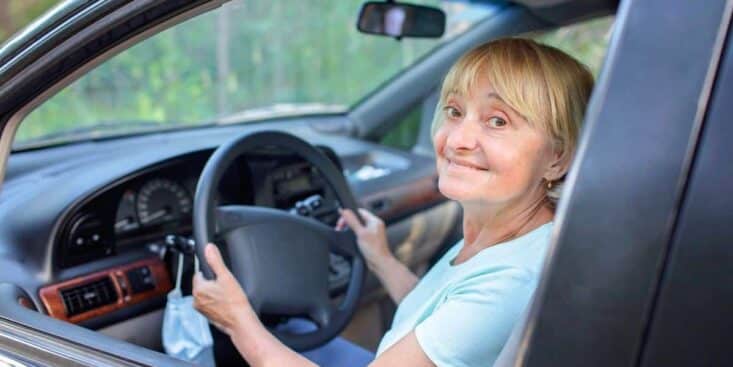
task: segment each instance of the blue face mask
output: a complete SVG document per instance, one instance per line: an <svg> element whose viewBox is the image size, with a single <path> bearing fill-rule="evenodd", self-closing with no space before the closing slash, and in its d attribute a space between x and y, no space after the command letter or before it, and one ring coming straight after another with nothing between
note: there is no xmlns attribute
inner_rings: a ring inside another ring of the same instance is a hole
<svg viewBox="0 0 733 367"><path fill-rule="evenodd" d="M183 263L183 254L179 254L176 282L176 287L169 293L164 315L162 331L162 340L165 351L170 356L202 366L214 367L213 342L207 319L193 307L193 296L183 297L180 289ZM198 272L198 259L195 259L195 267Z"/></svg>

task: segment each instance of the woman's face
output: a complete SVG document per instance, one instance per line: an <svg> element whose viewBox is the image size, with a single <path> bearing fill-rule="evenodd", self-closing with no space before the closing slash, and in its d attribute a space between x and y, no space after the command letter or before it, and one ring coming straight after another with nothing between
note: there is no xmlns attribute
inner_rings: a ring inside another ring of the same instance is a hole
<svg viewBox="0 0 733 367"><path fill-rule="evenodd" d="M475 203L502 206L526 197L536 197L529 194L543 190L543 178L556 179L550 176L557 161L548 136L537 128L533 127L521 116L504 102L487 80L481 80L468 95L449 94L442 112L444 122L435 134L434 139L440 190L446 197L464 203Z"/></svg>

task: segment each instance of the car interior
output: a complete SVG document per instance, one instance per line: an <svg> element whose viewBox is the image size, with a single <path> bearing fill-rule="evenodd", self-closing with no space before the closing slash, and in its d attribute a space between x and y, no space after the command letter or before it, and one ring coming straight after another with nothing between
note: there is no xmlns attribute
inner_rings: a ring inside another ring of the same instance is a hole
<svg viewBox="0 0 733 367"><path fill-rule="evenodd" d="M193 253L197 188L213 153L236 137L268 131L292 134L313 146L341 173L357 204L379 215L387 225L389 243L396 256L421 275L461 236L461 208L438 193L429 128L442 76L460 55L479 44L501 36L538 37L602 19L607 28L605 43L612 37L613 16L619 10L617 1L518 0L514 1L475 1L486 10L468 26L429 50L346 109L317 109L313 112L281 113L262 118L256 113L227 115L218 123L161 130L157 127L107 136L86 135L83 140L65 141L60 134L45 142L29 140L24 145L4 140L0 144L9 153L0 194L0 296L17 306L3 311L29 326L54 335L65 335L69 342L143 364L174 365L178 362L164 356L160 333L166 296L174 287L177 253ZM21 110L15 111L7 125L22 137L23 121L58 94L136 46L207 14L235 11L240 2L172 2L145 2L122 7L104 15L57 49L71 62L42 66L38 75L55 75L42 85L44 92L28 99ZM293 217L305 217L333 228L344 200L321 166L281 144L262 144L232 159L213 188L212 205L272 208ZM359 289L358 305L339 335L373 352L389 325L396 307L374 276L367 273ZM354 259L332 251L328 256L328 296L337 305L354 283ZM243 365L227 337L213 329L218 365ZM406 147L390 141L405 123L416 125L417 134ZM194 266L191 256L186 258L182 289L189 294ZM289 269L270 269L271 279L261 280L276 289ZM262 321L273 327L287 319L285 315L261 314ZM0 51L0 60L12 60L13 48ZM110 32L108 39L93 37L99 28ZM558 287L554 277L542 289ZM356 29L356 11L348 22ZM29 88L17 98L35 95ZM572 261L562 257L552 259L555 263ZM57 14L74 13L60 6ZM180 6L180 11L170 13L167 7ZM109 20L117 13L125 22ZM79 47L91 39L95 47ZM590 65L597 74L602 65ZM35 39L31 32L24 40ZM71 9L79 3L68 2Z"/></svg>

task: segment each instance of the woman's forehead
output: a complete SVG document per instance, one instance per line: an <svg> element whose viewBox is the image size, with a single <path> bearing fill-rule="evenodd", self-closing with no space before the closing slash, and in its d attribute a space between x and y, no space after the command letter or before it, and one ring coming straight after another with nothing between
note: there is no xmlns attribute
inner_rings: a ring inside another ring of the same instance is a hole
<svg viewBox="0 0 733 367"><path fill-rule="evenodd" d="M475 85L472 88L466 91L456 88L449 90L446 96L446 99L455 98L475 98L484 101L495 101L505 105L510 106L505 100L489 83L482 85L473 84Z"/></svg>

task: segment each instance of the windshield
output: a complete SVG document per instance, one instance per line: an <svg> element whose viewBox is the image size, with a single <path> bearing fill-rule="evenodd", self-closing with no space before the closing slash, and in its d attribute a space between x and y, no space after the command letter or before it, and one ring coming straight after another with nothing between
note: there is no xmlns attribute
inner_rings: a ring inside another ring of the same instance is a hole
<svg viewBox="0 0 733 367"><path fill-rule="evenodd" d="M218 9L182 23L150 38L115 56L62 90L29 114L20 127L14 143L14 149L172 128L253 121L276 117L345 112L367 94L444 42L465 32L471 25L495 11L496 7L486 3L428 0L414 2L443 8L447 16L446 34L440 39L396 39L362 34L356 30L355 23L362 0L316 1L292 1L288 0L252 1L234 0Z"/></svg>

